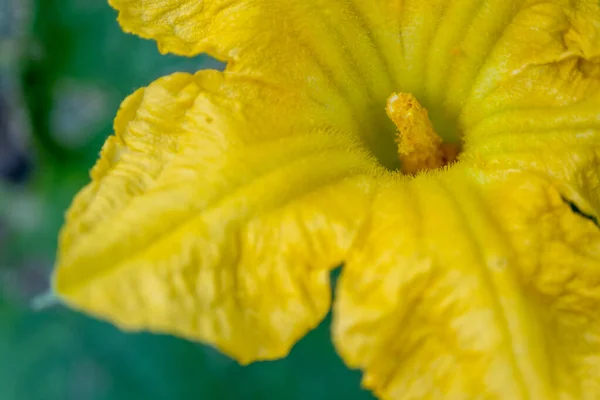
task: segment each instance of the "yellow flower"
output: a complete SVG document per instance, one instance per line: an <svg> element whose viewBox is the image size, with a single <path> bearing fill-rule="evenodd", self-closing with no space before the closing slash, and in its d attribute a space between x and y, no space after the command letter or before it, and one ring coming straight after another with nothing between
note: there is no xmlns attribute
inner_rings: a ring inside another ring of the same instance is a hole
<svg viewBox="0 0 600 400"><path fill-rule="evenodd" d="M68 304L126 329L151 329L213 344L242 363L284 357L297 340L320 322L331 306L330 271L343 263L333 306L333 342L348 366L364 370L364 384L382 399L471 398L539 399L600 399L600 9L597 0L110 0L125 31L156 40L161 51L191 56L204 52L227 62L227 70L169 75L134 93L123 102L90 183L75 199L62 232L54 285L59 296Z"/></svg>

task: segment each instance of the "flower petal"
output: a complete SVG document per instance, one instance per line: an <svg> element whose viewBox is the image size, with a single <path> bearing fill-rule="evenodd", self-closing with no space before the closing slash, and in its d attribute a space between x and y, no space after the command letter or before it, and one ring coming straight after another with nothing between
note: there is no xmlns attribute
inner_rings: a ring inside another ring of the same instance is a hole
<svg viewBox="0 0 600 400"><path fill-rule="evenodd" d="M364 384L383 399L473 398L532 399L594 399L600 397L600 229L593 220L577 212L550 181L522 172L503 172L493 175L458 167L443 173L421 176L413 180L391 183L375 196L372 214L366 220L367 230L356 239L340 278L334 311L334 338L338 349L348 365L364 369Z"/></svg>
<svg viewBox="0 0 600 400"><path fill-rule="evenodd" d="M308 330L318 324L330 307L329 271L340 263L349 246L367 203L370 184L366 174L371 172L374 164L349 137L327 127L312 102L232 74L205 70L194 75L176 74L161 79L125 99L115 121L115 135L109 138L92 173L92 181L75 199L62 230L54 290L71 305L128 329L148 329L212 343L242 362L280 357Z"/></svg>
<svg viewBox="0 0 600 400"><path fill-rule="evenodd" d="M482 71L480 79L463 111L463 121L466 131L463 160L488 171L517 169L534 173L547 178L567 197L588 213L600 215L600 59L600 4L596 1L542 2L522 11L507 29Z"/></svg>
<svg viewBox="0 0 600 400"><path fill-rule="evenodd" d="M580 209L591 215L600 215L600 75L600 4L596 1L583 0L569 2L557 1L532 3L517 13L496 43L485 63L462 109L461 121L465 134L465 147L461 161L477 166L486 171L513 170L527 171L546 178L567 198L575 202Z"/></svg>
<svg viewBox="0 0 600 400"><path fill-rule="evenodd" d="M398 7L379 0L372 4L352 1L243 0L110 0L110 4L119 11L119 20L124 30L156 40L161 51L190 56L205 52L221 60L228 61L227 70L252 77L271 84L299 89L330 111L330 120L339 123L339 129L357 134L386 167L394 168L398 166L394 142L394 126L384 113L385 101L394 89L395 73L389 69L397 55L398 39L391 36L398 31L396 18L390 18L389 9ZM393 27L393 31L381 30L382 26Z"/></svg>
<svg viewBox="0 0 600 400"><path fill-rule="evenodd" d="M509 133L523 124L524 111L539 113L545 110L548 116L557 111L567 111L568 107L591 101L598 101L600 86L600 5L595 0L565 1L532 2L515 13L496 41L480 68L476 80L461 101L452 90L447 101L461 107L461 127L467 134L467 141L484 136L490 127Z"/></svg>

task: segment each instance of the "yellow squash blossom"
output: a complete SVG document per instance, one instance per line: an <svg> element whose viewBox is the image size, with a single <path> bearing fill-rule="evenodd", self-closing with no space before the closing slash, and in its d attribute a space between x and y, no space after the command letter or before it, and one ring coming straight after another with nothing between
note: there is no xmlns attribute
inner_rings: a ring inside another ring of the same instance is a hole
<svg viewBox="0 0 600 400"><path fill-rule="evenodd" d="M55 292L68 304L126 329L150 329L212 344L243 363L282 357L333 308L333 340L346 365L364 371L363 383L382 399L600 399L600 5L595 0L110 0L125 31L156 40L161 51L190 56L205 52L228 63L224 72L208 70L167 75L125 99L89 183L75 199L62 232L54 281ZM332 307L329 271L343 264Z"/></svg>

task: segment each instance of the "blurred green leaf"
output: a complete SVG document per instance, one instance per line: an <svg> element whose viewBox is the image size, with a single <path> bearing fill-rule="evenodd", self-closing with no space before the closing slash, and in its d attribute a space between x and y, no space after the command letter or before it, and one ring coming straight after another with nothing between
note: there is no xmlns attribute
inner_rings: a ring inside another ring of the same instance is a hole
<svg viewBox="0 0 600 400"><path fill-rule="evenodd" d="M111 131L112 119L124 97L161 76L178 71L194 71L204 68L219 68L221 64L205 56L188 59L159 53L154 42L142 40L134 36L123 33L116 21L116 13L105 2L96 0L38 0L32 28L33 33L22 76L27 102L34 126L34 133L44 155L62 164L76 160L89 167L96 158L101 144ZM79 132L78 146L65 145L65 136L72 138L75 132Z"/></svg>
<svg viewBox="0 0 600 400"><path fill-rule="evenodd" d="M0 353L4 362L0 365L0 392L3 400L62 400L201 399L283 399L372 399L370 395L359 388L358 373L349 371L334 353L329 340L329 320L299 343L288 358L278 361L259 363L243 367L209 347L162 335L123 333L108 325L60 308L40 313L34 313L0 303Z"/></svg>

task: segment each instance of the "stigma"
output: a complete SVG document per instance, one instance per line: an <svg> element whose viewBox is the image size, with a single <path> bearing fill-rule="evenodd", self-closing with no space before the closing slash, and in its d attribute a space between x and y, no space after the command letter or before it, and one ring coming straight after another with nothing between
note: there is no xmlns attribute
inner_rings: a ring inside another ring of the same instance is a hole
<svg viewBox="0 0 600 400"><path fill-rule="evenodd" d="M401 171L406 174L416 174L422 171L437 169L456 161L460 150L458 144L444 143L441 137L436 133L426 110L411 93L394 93L387 99L386 111L389 118L393 121L397 128L396 141L398 148L398 155L401 162Z"/></svg>

